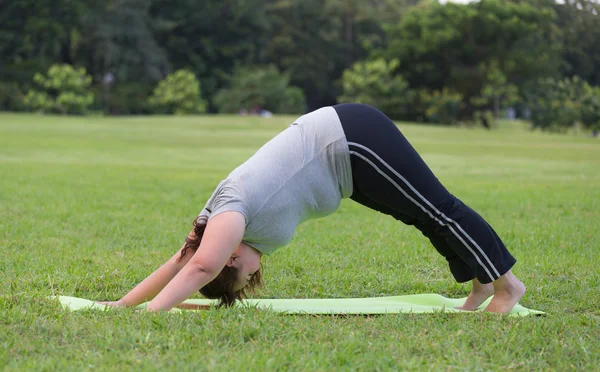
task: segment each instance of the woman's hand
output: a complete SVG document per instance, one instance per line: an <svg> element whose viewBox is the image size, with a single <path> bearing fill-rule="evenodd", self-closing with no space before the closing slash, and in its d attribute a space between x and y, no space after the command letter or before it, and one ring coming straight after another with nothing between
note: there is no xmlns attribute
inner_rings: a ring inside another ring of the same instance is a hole
<svg viewBox="0 0 600 372"><path fill-rule="evenodd" d="M163 310L167 311L180 304L189 297L214 279L221 271L233 254L242 240L245 229L245 218L243 214L235 211L227 211L216 216L208 223L199 247L189 261L148 305L147 310L152 311Z"/></svg>
<svg viewBox="0 0 600 372"><path fill-rule="evenodd" d="M153 299L169 282L191 258L193 254L187 254L181 258L181 252L185 245L185 243L177 253L140 283L120 300L113 302L103 302L100 304L119 307L128 306L133 307ZM193 231L189 233L194 234Z"/></svg>

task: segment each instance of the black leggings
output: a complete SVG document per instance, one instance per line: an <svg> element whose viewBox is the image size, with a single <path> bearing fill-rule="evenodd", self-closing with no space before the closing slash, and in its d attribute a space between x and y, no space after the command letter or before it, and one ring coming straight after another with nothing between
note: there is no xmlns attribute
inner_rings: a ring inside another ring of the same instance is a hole
<svg viewBox="0 0 600 372"><path fill-rule="evenodd" d="M465 282L477 277L480 282L488 283L505 274L516 262L490 225L478 214L447 191L431 171L416 151L390 119L380 111L370 106L358 104L343 104L334 106L341 121L349 146L353 179L353 192L351 199L365 206L393 217L408 225L413 225L427 237L440 254L447 259L450 269L457 282Z"/></svg>

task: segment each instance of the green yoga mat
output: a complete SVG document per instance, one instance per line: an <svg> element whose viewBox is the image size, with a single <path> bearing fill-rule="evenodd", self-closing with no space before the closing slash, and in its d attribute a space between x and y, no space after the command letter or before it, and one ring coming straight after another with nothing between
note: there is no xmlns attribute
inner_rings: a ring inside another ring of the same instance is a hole
<svg viewBox="0 0 600 372"><path fill-rule="evenodd" d="M434 313L438 312L459 313L472 313L455 309L455 307L463 304L466 298L458 299L450 299L437 294L418 294L412 295L366 298L318 299L246 299L242 304L238 302L236 306L246 306L288 314L318 314L343 315L348 314L364 315L410 313ZM99 304L93 301L80 298L64 296L57 296L64 308L74 311L84 309L107 309L107 306ZM193 311L194 306L200 307L214 305L217 301L204 299L192 299L184 302L185 310L174 308L172 312ZM540 311L529 309L517 304L508 315L513 316L541 315L546 313ZM480 308L481 311L492 299L488 299ZM137 307L143 308L147 304L143 304Z"/></svg>

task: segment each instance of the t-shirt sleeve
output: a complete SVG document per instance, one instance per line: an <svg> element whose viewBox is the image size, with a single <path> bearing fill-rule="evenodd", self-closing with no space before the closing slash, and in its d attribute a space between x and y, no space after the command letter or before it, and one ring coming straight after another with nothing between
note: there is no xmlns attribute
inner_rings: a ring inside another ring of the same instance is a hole
<svg viewBox="0 0 600 372"><path fill-rule="evenodd" d="M241 190L232 182L225 180L220 183L211 197L206 204L205 208L201 211L199 215L208 217L209 220L222 213L230 211L235 211L244 215L247 226L248 220L248 208L241 195Z"/></svg>

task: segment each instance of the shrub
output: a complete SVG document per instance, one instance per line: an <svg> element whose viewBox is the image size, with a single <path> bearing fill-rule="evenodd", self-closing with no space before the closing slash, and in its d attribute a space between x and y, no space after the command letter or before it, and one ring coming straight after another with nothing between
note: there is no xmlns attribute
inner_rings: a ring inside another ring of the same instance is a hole
<svg viewBox="0 0 600 372"><path fill-rule="evenodd" d="M359 62L354 64L351 69L344 71L342 78L343 93L338 99L339 102L352 102L368 104L378 108L394 119L403 118L409 109L408 107L411 101L415 98L406 81L401 75L395 75L395 71L399 65L399 61L394 59L389 62L383 59L375 59L377 60Z"/></svg>
<svg viewBox="0 0 600 372"><path fill-rule="evenodd" d="M64 64L50 66L46 76L36 72L33 82L43 90L29 90L24 98L23 103L32 110L44 112L57 112L63 114L84 114L93 103L93 95L88 91L92 81L91 76L87 75L86 70L82 67L77 69L70 65Z"/></svg>
<svg viewBox="0 0 600 372"><path fill-rule="evenodd" d="M290 78L288 74L282 73L273 65L266 66L237 67L229 79L229 86L218 91L214 98L213 102L220 113L235 113L241 110L252 110L260 108L283 114L296 114L303 113L305 109L305 97L301 89L289 85Z"/></svg>
<svg viewBox="0 0 600 372"><path fill-rule="evenodd" d="M589 129L597 127L600 123L600 88L591 86L579 77L575 76L571 78L566 78L559 80L552 78L541 79L536 87L535 91L527 94L533 126L544 130L563 131L579 123Z"/></svg>
<svg viewBox="0 0 600 372"><path fill-rule="evenodd" d="M458 119L460 111L463 105L463 99L462 95L447 88L445 88L441 91L435 91L431 92L421 91L422 96L420 101L426 104L425 117L428 122L446 124L454 124Z"/></svg>
<svg viewBox="0 0 600 372"><path fill-rule="evenodd" d="M155 112L166 113L180 115L199 113L206 113L206 103L201 97L201 87L199 81L193 73L187 70L183 69L168 75L166 78L159 82L148 102Z"/></svg>

